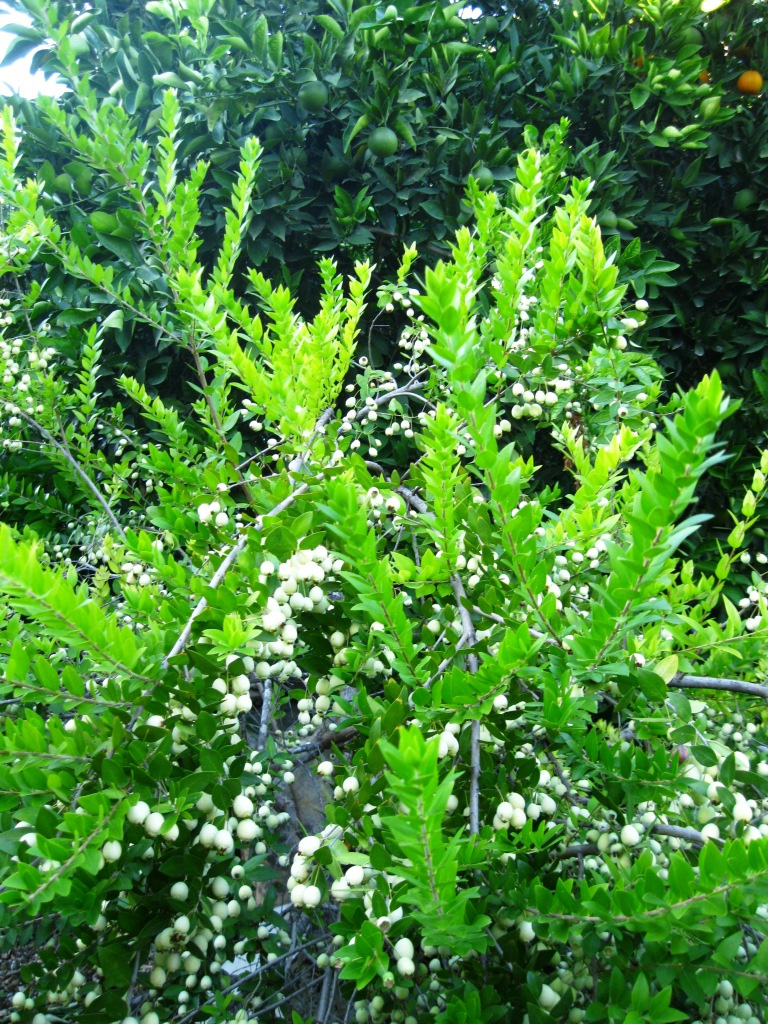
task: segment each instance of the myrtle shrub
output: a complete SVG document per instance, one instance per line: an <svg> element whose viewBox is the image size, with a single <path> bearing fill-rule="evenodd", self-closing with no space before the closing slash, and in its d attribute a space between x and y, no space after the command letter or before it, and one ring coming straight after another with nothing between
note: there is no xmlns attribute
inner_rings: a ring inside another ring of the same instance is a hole
<svg viewBox="0 0 768 1024"><path fill-rule="evenodd" d="M566 124L527 133L507 205L471 184L472 224L457 231L449 258L430 268L410 246L393 278L371 295L372 267L362 261L346 279L324 258L315 317L301 315L290 290L251 268L246 293L233 289L259 171L260 143L244 142L219 250L208 270L199 261L202 164L183 175L178 166L179 100L165 93L155 152L128 131L122 110L87 97L75 123L59 115L92 169L120 180L132 241L132 274L120 278L98 233L65 233L40 181L18 176L18 130L5 110L0 188L5 218L1 270L9 284L0 343L5 510L0 535L4 726L0 740L0 922L5 946L33 939L39 952L11 1001L13 1022L344 1021L654 1021L760 1020L768 976L768 767L764 721L765 555L749 542L766 486L768 455L761 456L713 575L704 575L679 549L706 518L692 509L700 479L729 456L715 436L732 409L717 373L664 401L659 367L634 340L650 308L627 294L629 273L606 248L589 207L593 183L564 176ZM176 350L197 400L188 405L152 396L134 376L120 377L121 403L101 393L100 361L105 335L130 318ZM30 313L45 296L45 269L54 264L112 306L108 318L85 329L74 353L68 327L39 332ZM373 366L361 328L366 302L405 321L391 370ZM737 604L724 593L735 566L755 566ZM162 271L157 297L136 295L130 281ZM561 460L558 474L536 468L540 451ZM126 430L129 407L143 426Z"/></svg>

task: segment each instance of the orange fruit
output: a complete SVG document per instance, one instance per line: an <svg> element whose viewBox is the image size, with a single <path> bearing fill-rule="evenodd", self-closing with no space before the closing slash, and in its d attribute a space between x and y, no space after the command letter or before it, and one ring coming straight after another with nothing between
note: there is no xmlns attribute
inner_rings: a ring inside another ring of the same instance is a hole
<svg viewBox="0 0 768 1024"><path fill-rule="evenodd" d="M322 82L316 81L312 81L302 84L298 92L298 101L300 106L305 110L309 112L317 112L323 109L328 101L328 89Z"/></svg>
<svg viewBox="0 0 768 1024"><path fill-rule="evenodd" d="M486 191L493 187L495 179L491 169L483 165L479 165L469 173L476 179L478 186L482 191Z"/></svg>
<svg viewBox="0 0 768 1024"><path fill-rule="evenodd" d="M707 84L711 81L710 71L705 69L700 72L698 76L698 80L703 84Z"/></svg>
<svg viewBox="0 0 768 1024"><path fill-rule="evenodd" d="M368 148L371 153L378 157L387 157L393 155L396 151L398 147L398 138L394 131L386 127L379 127L372 132L368 140Z"/></svg>
<svg viewBox="0 0 768 1024"><path fill-rule="evenodd" d="M745 211L757 202L758 198L757 194L752 188L746 188L739 191L734 195L733 202L734 208L741 213Z"/></svg>
<svg viewBox="0 0 768 1024"><path fill-rule="evenodd" d="M701 46L703 42L703 37L700 31L694 26L689 26L682 32L682 43L685 45L696 45Z"/></svg>
<svg viewBox="0 0 768 1024"><path fill-rule="evenodd" d="M762 91L763 85L763 79L761 74L757 71L752 69L744 72L740 75L737 81L737 87L742 94L751 95L757 95Z"/></svg>

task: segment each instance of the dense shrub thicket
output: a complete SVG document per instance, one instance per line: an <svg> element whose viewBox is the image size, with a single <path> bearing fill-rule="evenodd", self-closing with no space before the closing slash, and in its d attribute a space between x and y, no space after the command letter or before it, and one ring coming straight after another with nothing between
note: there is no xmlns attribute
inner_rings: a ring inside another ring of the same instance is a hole
<svg viewBox="0 0 768 1024"><path fill-rule="evenodd" d="M251 268L246 293L233 287L252 218L261 146L245 141L219 248L207 271L199 260L205 164L182 174L177 155L183 111L173 90L165 93L154 152L131 134L124 109L85 92L79 109L47 113L93 173L119 186L136 262L121 276L102 238L63 229L43 182L18 176L18 131L6 109L0 185L6 218L2 270L9 285L2 348L5 525L0 528L4 725L0 748L0 924L5 944L35 939L40 955L11 999L13 1022L314 1021L674 1021L761 1020L768 968L768 770L765 729L754 702L765 700L765 556L749 539L765 491L768 454L759 461L714 575L705 575L678 550L705 518L690 509L700 479L727 456L715 436L732 409L717 374L664 404L659 367L634 341L651 307L629 296L627 278L588 212L593 183L567 177L566 124L527 133L507 205L472 185L472 224L458 231L448 260L426 268L409 247L394 278L372 294L370 265L360 262L345 280L330 259L322 260L316 316L302 315L290 290ZM152 395L128 372L101 391L104 338L131 318L176 352L198 397L186 410ZM112 307L103 322L83 327L77 363L55 317L43 332L29 312L46 299L45 271L53 267ZM361 328L366 303L400 311L405 323L390 370L373 365ZM533 455L542 449L561 459L561 481L541 476ZM736 605L723 589L744 564L755 567ZM148 298L138 282L150 275L163 284ZM35 481L28 468L41 458L48 475Z"/></svg>
<svg viewBox="0 0 768 1024"><path fill-rule="evenodd" d="M81 9L27 0L34 27L19 29L14 55L48 41L35 60L63 73L71 88L61 101L13 102L2 113L0 275L0 652L0 944L34 943L39 954L7 1001L13 1024L184 1024L188 1021L449 1024L476 1021L762 1024L768 986L768 798L765 553L760 531L768 455L727 439L728 383L760 381L764 101L737 80L765 57L761 3L735 3L705 16L692 4L497 5L468 18L433 3L329 7L166 2ZM710 480L734 468L720 543L689 556L709 518L697 501ZM690 386L676 392L664 378L671 365ZM697 372L727 354L722 374Z"/></svg>

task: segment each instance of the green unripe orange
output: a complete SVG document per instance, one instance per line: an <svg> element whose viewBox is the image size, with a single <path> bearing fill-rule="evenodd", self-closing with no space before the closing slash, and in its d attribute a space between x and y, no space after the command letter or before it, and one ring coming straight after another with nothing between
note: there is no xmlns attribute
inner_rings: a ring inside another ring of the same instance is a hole
<svg viewBox="0 0 768 1024"><path fill-rule="evenodd" d="M683 31L681 40L683 45L696 45L700 46L703 42L703 37L700 31L695 26L689 26Z"/></svg>
<svg viewBox="0 0 768 1024"><path fill-rule="evenodd" d="M756 192L750 188L745 188L735 193L733 201L733 206L737 211L742 212L748 209L756 203L758 198Z"/></svg>
<svg viewBox="0 0 768 1024"><path fill-rule="evenodd" d="M618 218L616 214L613 210L607 210L602 212L598 216L598 220L601 226L605 228L612 229L616 228L618 223Z"/></svg>
<svg viewBox="0 0 768 1024"><path fill-rule="evenodd" d="M328 89L321 81L310 81L301 85L298 94L298 101L300 106L305 110L309 112L317 112L323 109L326 105L328 101Z"/></svg>
<svg viewBox="0 0 768 1024"><path fill-rule="evenodd" d="M371 153L378 157L387 157L392 155L397 151L398 145L398 138L394 131L386 127L379 127L372 132L368 140L368 148Z"/></svg>
<svg viewBox="0 0 768 1024"><path fill-rule="evenodd" d="M482 191L486 191L493 187L495 180L493 172L491 169L483 165L480 165L470 172L477 182L478 186Z"/></svg>

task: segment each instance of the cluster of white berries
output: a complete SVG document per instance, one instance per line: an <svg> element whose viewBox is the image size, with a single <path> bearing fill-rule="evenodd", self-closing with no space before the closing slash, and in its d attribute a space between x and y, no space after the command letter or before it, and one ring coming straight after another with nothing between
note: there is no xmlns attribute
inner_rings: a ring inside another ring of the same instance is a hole
<svg viewBox="0 0 768 1024"><path fill-rule="evenodd" d="M8 398L3 407L8 428L14 432L24 424L21 405L24 404L23 413L33 418L42 415L45 410L44 406L36 403L35 398L28 393L33 383L33 376L28 371L45 372L57 354L55 348L49 347L41 350L33 349L24 355L25 341L19 337L9 340L0 336L0 380L4 386ZM2 447L13 452L22 448L22 441L17 437L4 437ZM11 315L0 316L0 327L13 323ZM5 297L0 303L6 304L10 301ZM24 399L20 405L20 394Z"/></svg>
<svg viewBox="0 0 768 1024"><path fill-rule="evenodd" d="M124 573L124 582L129 585L137 584L142 587L148 586L152 581L152 569L144 566L143 564L135 562L126 562L121 565L121 572Z"/></svg>
<svg viewBox="0 0 768 1024"><path fill-rule="evenodd" d="M567 363L563 362L556 366L559 375L547 381L541 379L544 369L540 366L534 366L527 373L527 377L520 377L514 382L509 390L513 400L510 410L511 418L518 420L525 417L537 419L543 415L546 408L551 408L557 405L560 394L572 390L571 369ZM504 430L504 420L499 426Z"/></svg>
<svg viewBox="0 0 768 1024"><path fill-rule="evenodd" d="M229 516L227 512L223 510L219 501L215 500L209 503L201 503L197 509L197 514L201 523L206 524L213 522L217 528L221 528L226 527L229 522Z"/></svg>

